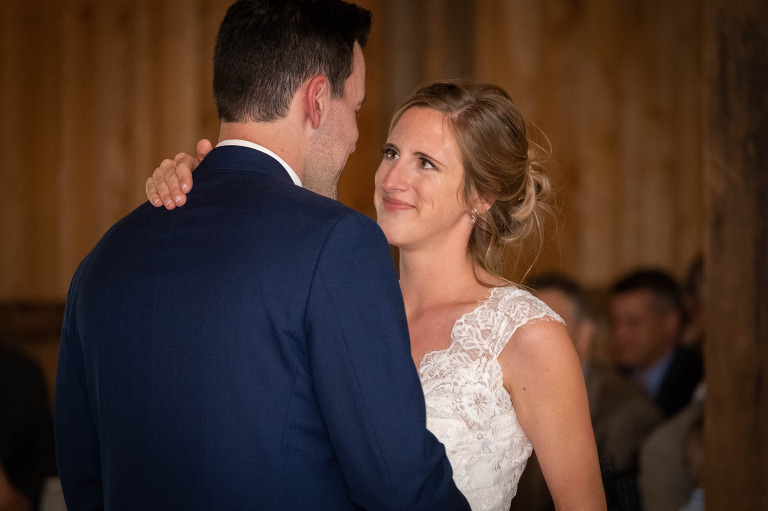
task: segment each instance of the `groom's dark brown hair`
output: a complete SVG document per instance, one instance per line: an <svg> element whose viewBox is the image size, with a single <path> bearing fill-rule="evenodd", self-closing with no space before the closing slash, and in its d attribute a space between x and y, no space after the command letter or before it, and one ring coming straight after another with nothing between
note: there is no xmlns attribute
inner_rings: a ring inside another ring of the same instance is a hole
<svg viewBox="0 0 768 511"><path fill-rule="evenodd" d="M371 11L341 0L239 0L229 8L219 30L214 57L214 94L220 120L224 122L267 122L283 118L287 113L291 99L302 83L314 75L323 74L330 80L332 98L343 98L346 81L352 71L354 42L364 48L370 31Z"/></svg>

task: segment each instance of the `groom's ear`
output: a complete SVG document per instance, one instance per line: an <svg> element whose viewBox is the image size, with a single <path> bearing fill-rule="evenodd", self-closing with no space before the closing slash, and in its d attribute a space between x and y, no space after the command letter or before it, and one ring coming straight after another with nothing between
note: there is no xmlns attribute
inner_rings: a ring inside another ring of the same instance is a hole
<svg viewBox="0 0 768 511"><path fill-rule="evenodd" d="M303 96L303 106L305 115L310 122L313 129L318 129L322 116L325 114L330 96L330 85L328 79L325 75L318 75L309 80Z"/></svg>

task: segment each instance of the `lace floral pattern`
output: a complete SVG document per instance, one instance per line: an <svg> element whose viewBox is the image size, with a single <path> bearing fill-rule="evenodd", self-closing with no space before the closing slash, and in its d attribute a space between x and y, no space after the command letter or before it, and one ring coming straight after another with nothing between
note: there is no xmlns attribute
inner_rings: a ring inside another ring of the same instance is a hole
<svg viewBox="0 0 768 511"><path fill-rule="evenodd" d="M509 395L503 385L503 376L497 358L514 332L520 327L540 319L563 320L542 302L526 291L511 286L491 289L489 296L472 311L459 318L453 327L450 346L446 349L427 353L422 360L419 371L426 402L428 427L444 445L453 469L455 483L468 500L473 510L494 511L508 510L527 460L532 451L532 446L518 420Z"/></svg>

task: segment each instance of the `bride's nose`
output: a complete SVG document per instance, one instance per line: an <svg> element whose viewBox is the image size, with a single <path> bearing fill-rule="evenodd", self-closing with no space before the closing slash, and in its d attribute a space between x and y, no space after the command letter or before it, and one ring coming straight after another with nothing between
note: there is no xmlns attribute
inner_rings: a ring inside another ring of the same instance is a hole
<svg viewBox="0 0 768 511"><path fill-rule="evenodd" d="M400 163L400 160L396 160L387 168L383 169L384 173L382 183L382 187L387 191L403 190L407 188L407 182L405 174L405 170Z"/></svg>

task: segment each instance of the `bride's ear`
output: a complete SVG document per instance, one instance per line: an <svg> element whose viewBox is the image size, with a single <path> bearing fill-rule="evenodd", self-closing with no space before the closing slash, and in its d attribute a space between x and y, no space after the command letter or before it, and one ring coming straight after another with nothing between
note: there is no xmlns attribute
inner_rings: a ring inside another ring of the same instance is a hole
<svg viewBox="0 0 768 511"><path fill-rule="evenodd" d="M471 224L475 224L478 217L485 213L490 209L494 202L490 202L479 197L476 197L471 203L471 205L468 209L467 213L469 216L469 220Z"/></svg>
<svg viewBox="0 0 768 511"><path fill-rule="evenodd" d="M476 212L478 214L482 214L488 211L493 205L495 201L495 197L491 199L485 198L479 196L472 202L472 206L471 210Z"/></svg>
<svg viewBox="0 0 768 511"><path fill-rule="evenodd" d="M305 115L311 124L312 128L316 129L319 127L322 117L326 113L330 94L330 85L328 79L325 75L317 75L309 80L303 94L302 103Z"/></svg>

